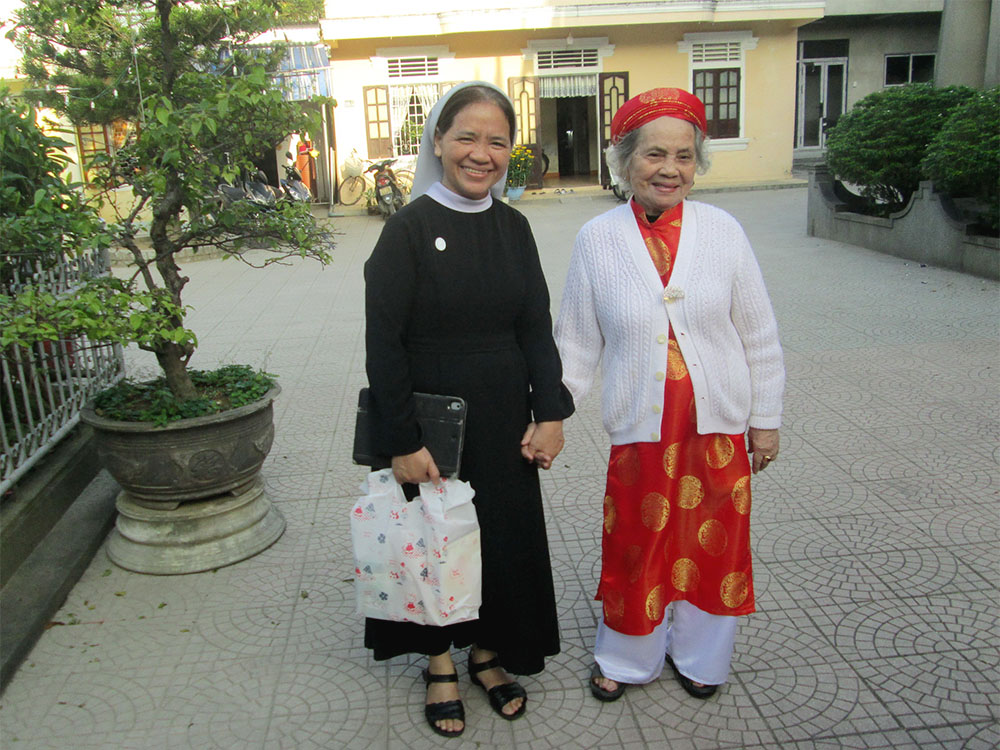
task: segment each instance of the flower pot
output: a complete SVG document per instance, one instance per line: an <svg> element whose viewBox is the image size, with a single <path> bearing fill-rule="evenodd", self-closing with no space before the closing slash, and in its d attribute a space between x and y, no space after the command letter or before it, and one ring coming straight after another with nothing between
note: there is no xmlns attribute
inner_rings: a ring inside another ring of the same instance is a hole
<svg viewBox="0 0 1000 750"><path fill-rule="evenodd" d="M177 421L160 428L150 423L123 422L98 416L90 406L81 411L81 420L93 428L99 460L123 488L116 502L118 516L107 546L109 558L117 565L139 573L178 574L210 570L251 557L273 544L283 533L286 521L267 495L258 474L273 442L273 400L281 390L276 385L260 401L221 413Z"/></svg>
<svg viewBox="0 0 1000 750"><path fill-rule="evenodd" d="M507 191L507 197L512 201L516 201L520 199L525 191L526 186L508 186Z"/></svg>
<svg viewBox="0 0 1000 750"><path fill-rule="evenodd" d="M160 428L153 424L113 420L97 415L90 406L82 410L80 419L94 429L98 456L102 464L136 503L152 508L173 509L183 502L203 499L226 493L238 494L249 488L256 478L273 442L273 400L281 390L276 385L260 400L242 407L206 416L179 420Z"/></svg>

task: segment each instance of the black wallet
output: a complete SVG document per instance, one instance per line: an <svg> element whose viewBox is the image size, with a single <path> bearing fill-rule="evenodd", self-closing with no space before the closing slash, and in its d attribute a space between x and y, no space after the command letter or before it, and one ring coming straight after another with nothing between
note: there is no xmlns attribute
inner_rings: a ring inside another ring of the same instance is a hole
<svg viewBox="0 0 1000 750"><path fill-rule="evenodd" d="M423 442L431 454L442 476L454 476L459 473L464 440L464 432L467 409L467 403L460 397L418 393L414 393L417 419L421 429ZM355 463L378 469L391 466L391 457L378 455L374 447L374 418L370 406L370 393L368 388L364 388L359 392L353 451L353 459Z"/></svg>

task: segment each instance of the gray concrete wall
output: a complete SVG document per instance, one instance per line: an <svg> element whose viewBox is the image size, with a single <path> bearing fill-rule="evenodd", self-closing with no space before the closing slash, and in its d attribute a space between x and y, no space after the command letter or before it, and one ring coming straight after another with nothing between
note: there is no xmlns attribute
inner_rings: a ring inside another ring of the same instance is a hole
<svg viewBox="0 0 1000 750"><path fill-rule="evenodd" d="M849 52L847 98L848 110L864 96L884 88L884 59L887 54L937 53L940 13L914 13L903 15L837 18L829 17L800 28L798 34L799 41L849 39Z"/></svg>
<svg viewBox="0 0 1000 750"><path fill-rule="evenodd" d="M938 45L939 51L936 68L935 83L940 86L961 85L983 87L990 26L991 0L946 0L943 11Z"/></svg>
<svg viewBox="0 0 1000 750"><path fill-rule="evenodd" d="M992 279L1000 279L1000 242L995 238L980 237L968 234L968 223L956 220L943 205L941 195L934 192L930 182L923 182L907 208L887 218L868 216L847 211L834 193L832 176L823 166L810 170L807 224L807 233L812 236L844 242L938 267L961 271Z"/></svg>

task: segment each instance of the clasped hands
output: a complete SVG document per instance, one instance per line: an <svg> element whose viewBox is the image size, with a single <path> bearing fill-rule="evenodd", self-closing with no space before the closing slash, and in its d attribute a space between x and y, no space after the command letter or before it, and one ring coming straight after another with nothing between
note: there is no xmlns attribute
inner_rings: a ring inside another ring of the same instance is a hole
<svg viewBox="0 0 1000 750"><path fill-rule="evenodd" d="M561 421L548 421L529 424L521 441L521 454L528 461L536 463L542 469L550 469L553 462L564 446L564 439Z"/></svg>
<svg viewBox="0 0 1000 750"><path fill-rule="evenodd" d="M564 441L561 421L529 423L521 442L521 453L524 458L537 464L540 468L549 469L552 463L563 447ZM428 482L439 483L441 478L440 472L429 451L424 447L414 453L392 457L392 468L394 476L399 484Z"/></svg>

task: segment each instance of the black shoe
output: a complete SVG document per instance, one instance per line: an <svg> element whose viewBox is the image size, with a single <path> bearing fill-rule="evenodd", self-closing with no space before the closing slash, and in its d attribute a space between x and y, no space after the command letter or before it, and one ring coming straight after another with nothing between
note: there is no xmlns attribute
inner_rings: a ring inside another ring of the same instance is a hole
<svg viewBox="0 0 1000 750"><path fill-rule="evenodd" d="M445 737L457 737L464 732L465 713L463 704L461 700L452 700L439 703L425 704L425 716L429 726L436 733ZM457 673L439 675L430 673L429 668L423 670L422 676L426 684L436 683L459 682ZM451 731L440 728L435 722L454 718L463 722L463 728Z"/></svg>
<svg viewBox="0 0 1000 750"><path fill-rule="evenodd" d="M590 682L590 689L595 698L604 702L612 702L617 700L625 693L626 684L618 682L618 687L614 690L607 690L603 688L598 684L598 680L604 677L599 666L595 664L591 671Z"/></svg>
<svg viewBox="0 0 1000 750"><path fill-rule="evenodd" d="M709 685L697 686L691 679L680 673L669 654L666 657L666 661L672 669L675 676L685 691L693 697L700 699L707 699L714 695L718 687L717 685Z"/></svg>
<svg viewBox="0 0 1000 750"><path fill-rule="evenodd" d="M472 683L486 690L491 707L498 715L509 721L515 720L524 714L526 709L527 693L519 683L515 682L497 685L487 690L476 674L486 670L500 667L499 660L495 657L485 662L479 663L474 662L470 651L468 666L469 675ZM523 699L520 707L512 714L503 713L503 708L509 703L518 698Z"/></svg>

